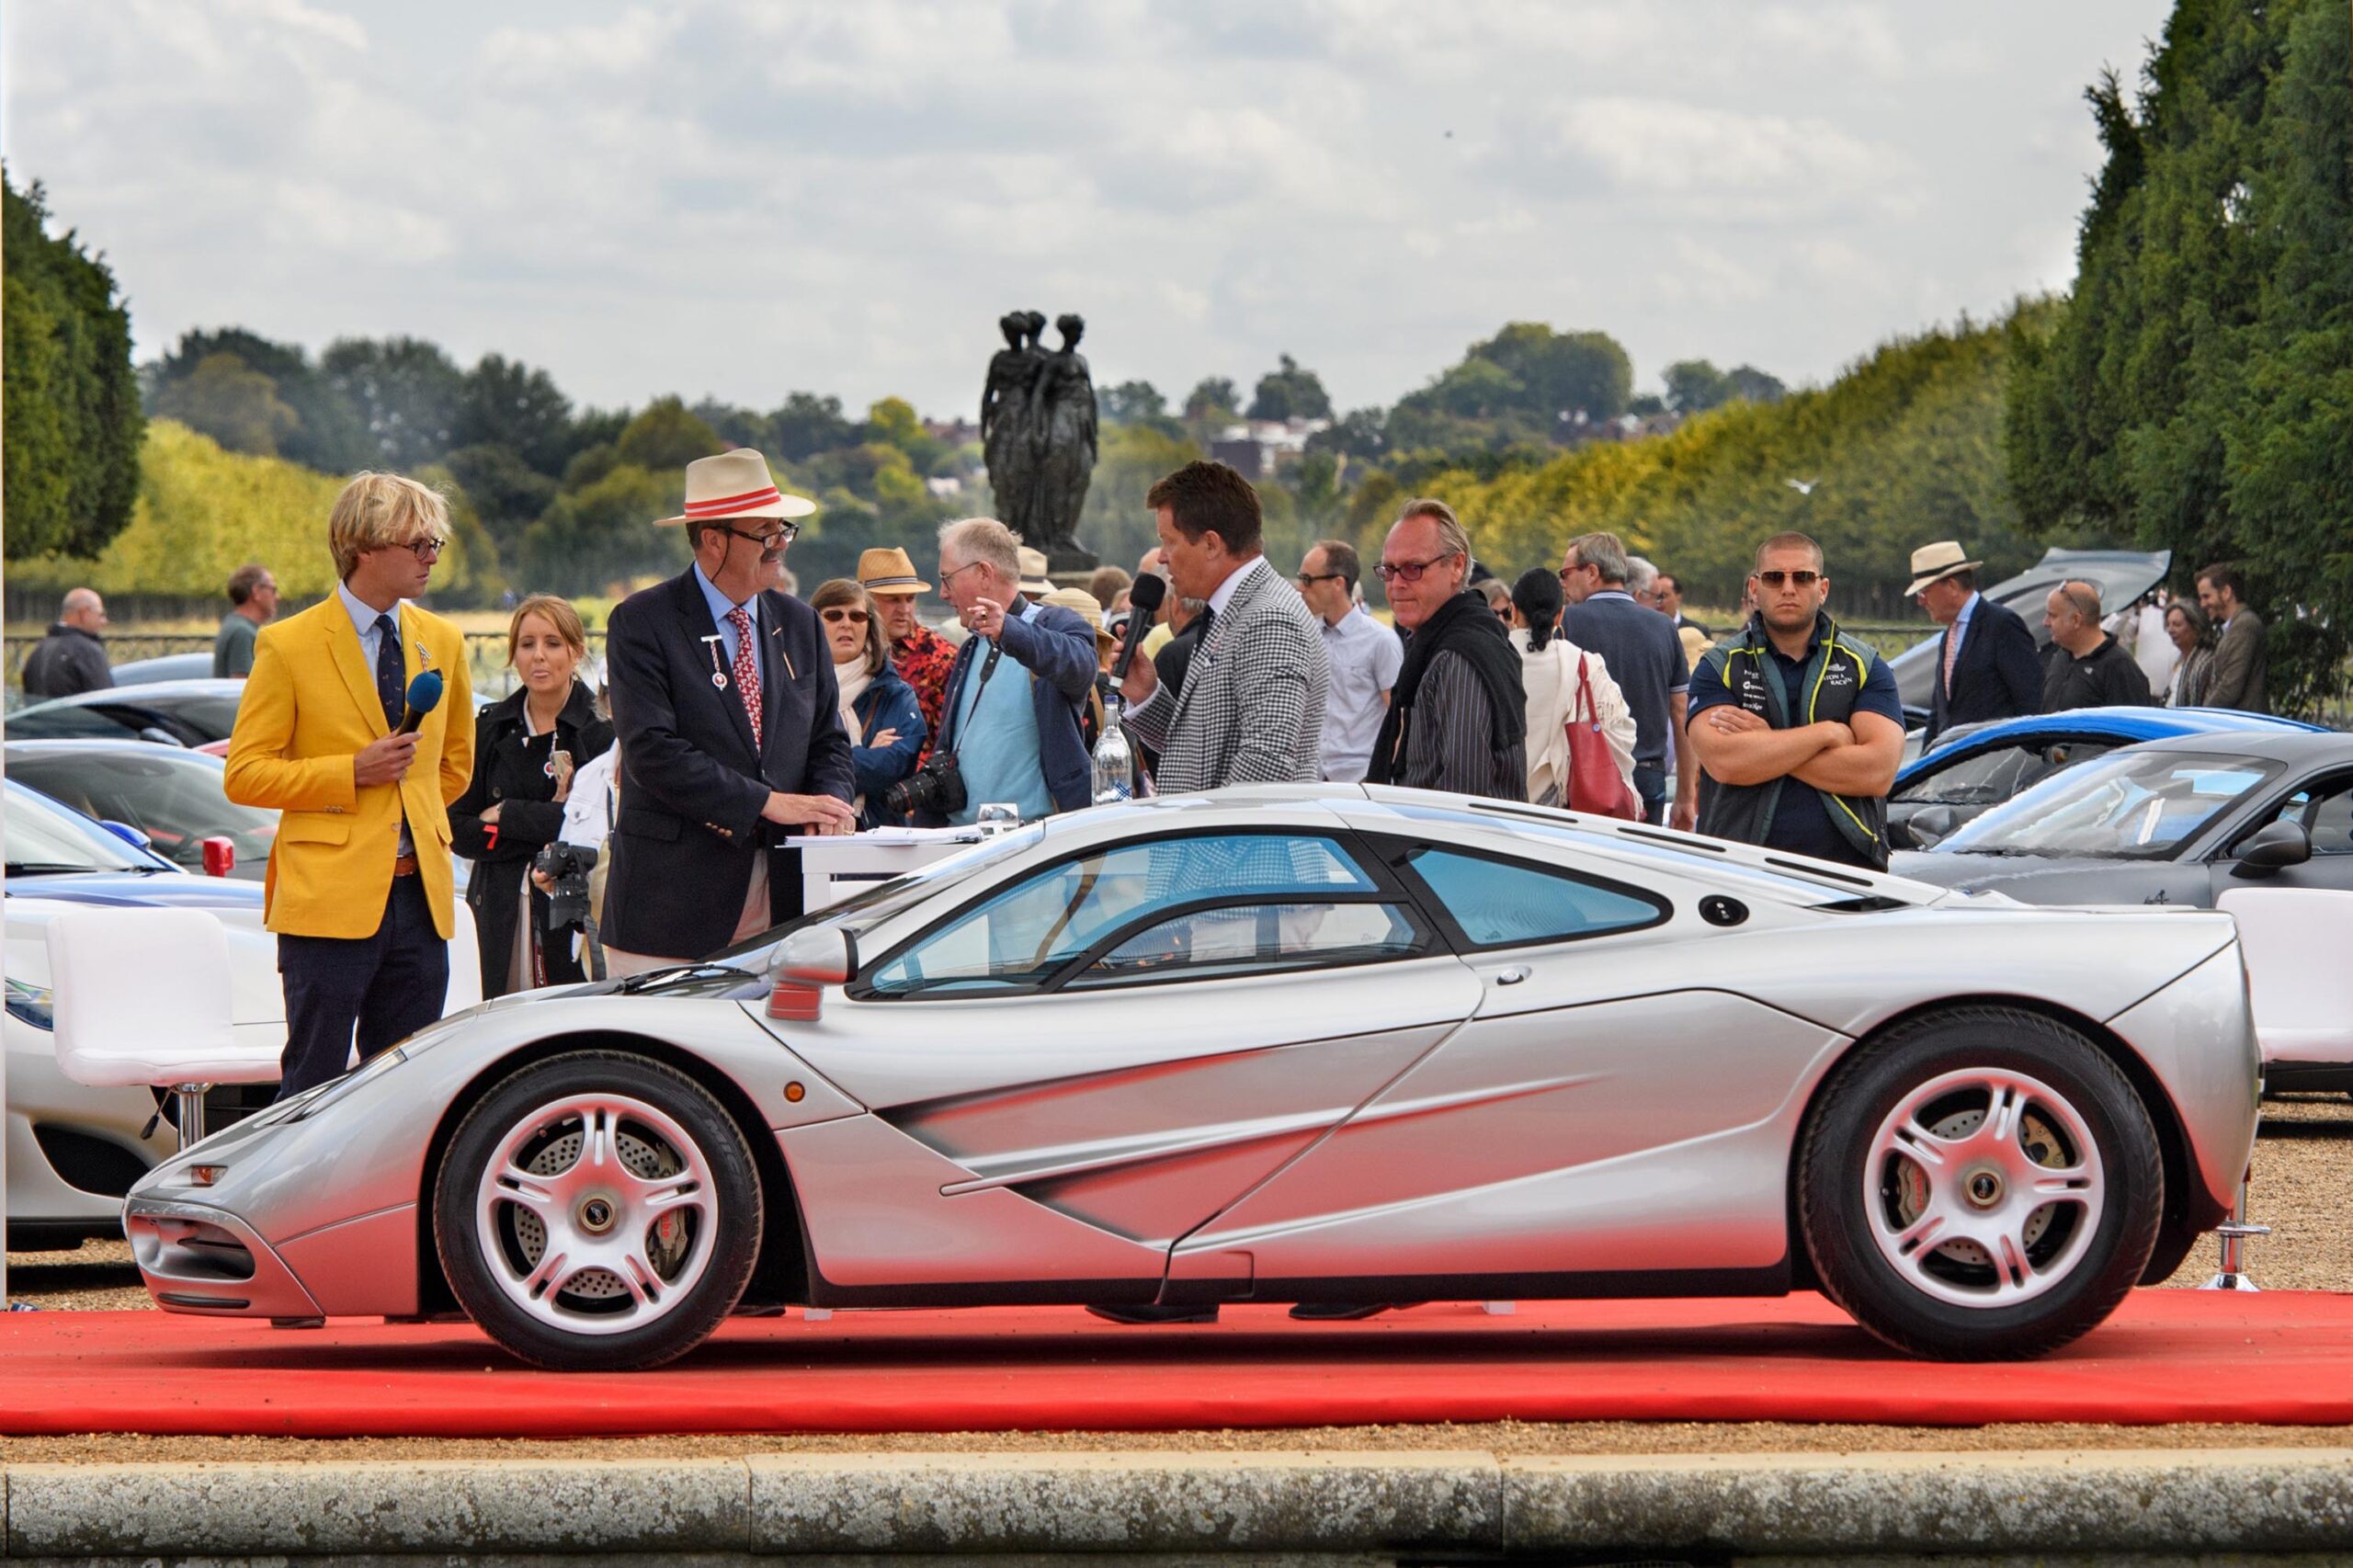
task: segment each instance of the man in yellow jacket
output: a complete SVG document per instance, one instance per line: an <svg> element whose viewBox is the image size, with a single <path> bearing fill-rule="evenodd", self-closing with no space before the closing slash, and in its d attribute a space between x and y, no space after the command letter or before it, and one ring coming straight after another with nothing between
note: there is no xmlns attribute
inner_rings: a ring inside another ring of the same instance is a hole
<svg viewBox="0 0 2353 1568"><path fill-rule="evenodd" d="M282 812L267 878L267 926L277 933L289 1036L282 1060L281 1098L328 1081L344 1072L355 1038L363 1062L441 1017L447 990L453 878L447 805L467 788L473 760L474 715L462 634L453 624L407 601L422 592L449 533L445 502L430 488L394 474L361 472L337 496L328 525L339 587L319 606L261 631L230 744L224 781L230 800ZM409 683L429 669L445 681L443 699L411 733L401 733Z"/></svg>

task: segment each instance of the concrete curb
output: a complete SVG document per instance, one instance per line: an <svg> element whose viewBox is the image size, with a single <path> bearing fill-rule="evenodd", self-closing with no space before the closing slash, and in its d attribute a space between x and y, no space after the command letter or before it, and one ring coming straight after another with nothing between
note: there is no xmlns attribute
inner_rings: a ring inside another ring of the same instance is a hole
<svg viewBox="0 0 2353 1568"><path fill-rule="evenodd" d="M763 1553L789 1555L1425 1551L1688 1555L2329 1551L2353 1537L2353 1449L1506 1459L1482 1452L779 1455L730 1460L7 1466L1 1474L7 1557L60 1560L179 1555Z"/></svg>

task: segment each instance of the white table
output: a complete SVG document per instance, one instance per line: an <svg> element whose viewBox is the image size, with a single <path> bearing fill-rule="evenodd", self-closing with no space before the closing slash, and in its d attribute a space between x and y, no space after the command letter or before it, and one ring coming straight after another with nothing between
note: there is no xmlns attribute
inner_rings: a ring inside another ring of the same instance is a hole
<svg viewBox="0 0 2353 1568"><path fill-rule="evenodd" d="M876 883L894 878L981 840L984 834L978 826L933 829L890 828L839 836L793 835L784 840L784 846L801 852L804 913L830 906Z"/></svg>

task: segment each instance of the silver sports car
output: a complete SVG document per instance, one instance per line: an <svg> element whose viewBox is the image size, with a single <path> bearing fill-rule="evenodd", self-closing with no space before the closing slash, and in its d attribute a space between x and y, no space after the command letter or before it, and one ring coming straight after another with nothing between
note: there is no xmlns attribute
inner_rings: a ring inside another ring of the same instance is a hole
<svg viewBox="0 0 2353 1568"><path fill-rule="evenodd" d="M692 1349L733 1312L768 1308L1060 1302L1164 1309L1245 1301L1773 1294L1818 1286L1891 1345L1939 1358L2011 1358L2044 1352L2097 1325L2136 1281L2164 1277L2225 1212L2254 1143L2258 1059L2232 921L2211 913L2037 909L1633 824L1411 790L1331 785L1255 789L1092 810L1014 830L700 964L612 984L506 998L442 1022L346 1078L279 1104L156 1167L127 1199L126 1225L150 1290L166 1310L302 1322L324 1315L467 1315L525 1360L572 1369L651 1367Z"/></svg>

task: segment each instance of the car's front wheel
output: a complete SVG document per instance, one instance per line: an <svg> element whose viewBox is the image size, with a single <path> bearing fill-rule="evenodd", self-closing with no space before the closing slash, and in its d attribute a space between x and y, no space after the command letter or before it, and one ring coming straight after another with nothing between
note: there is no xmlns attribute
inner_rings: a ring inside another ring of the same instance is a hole
<svg viewBox="0 0 2353 1568"><path fill-rule="evenodd" d="M1873 1335L1911 1354L1956 1361L2030 1358L2069 1342L2104 1320L2144 1271L2155 1245L2165 1199L2156 1135L2137 1093L2117 1066L2085 1037L2047 1016L1983 1006L1927 1017L1898 1028L1842 1063L1803 1135L1798 1184L1801 1229L1825 1291Z"/></svg>
<svg viewBox="0 0 2353 1568"><path fill-rule="evenodd" d="M740 1299L756 1265L762 1230L762 1195L756 1165L739 1127L707 1090L672 1067L620 1051L583 1051L540 1061L496 1085L471 1109L449 1145L436 1185L433 1221L439 1259L460 1304L494 1339L521 1358L553 1369L629 1369L661 1365L707 1339Z"/></svg>

